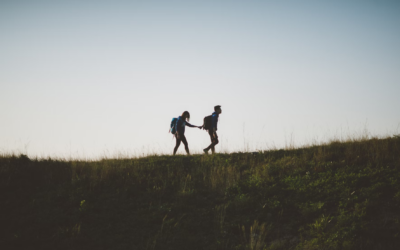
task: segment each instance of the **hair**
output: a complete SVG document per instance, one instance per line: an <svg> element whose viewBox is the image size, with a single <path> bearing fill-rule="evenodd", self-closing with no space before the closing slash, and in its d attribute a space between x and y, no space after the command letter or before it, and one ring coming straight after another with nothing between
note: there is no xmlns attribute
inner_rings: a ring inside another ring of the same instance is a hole
<svg viewBox="0 0 400 250"><path fill-rule="evenodd" d="M222 106L218 105L214 107L214 111L218 111L216 110L218 109Z"/></svg>
<svg viewBox="0 0 400 250"><path fill-rule="evenodd" d="M184 111L182 114L182 117L185 115L189 116L187 117L187 121L191 120L190 119L190 113L188 111Z"/></svg>

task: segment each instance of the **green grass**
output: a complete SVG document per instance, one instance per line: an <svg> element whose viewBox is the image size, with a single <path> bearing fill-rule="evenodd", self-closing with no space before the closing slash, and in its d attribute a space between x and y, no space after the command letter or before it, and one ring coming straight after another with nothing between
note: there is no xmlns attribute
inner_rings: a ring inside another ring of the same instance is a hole
<svg viewBox="0 0 400 250"><path fill-rule="evenodd" d="M287 150L273 150L256 154L246 153L182 156L155 156L133 159L107 159L95 161L33 160L23 156L0 156L0 244L3 249L400 249L400 137L328 143L324 145Z"/></svg>

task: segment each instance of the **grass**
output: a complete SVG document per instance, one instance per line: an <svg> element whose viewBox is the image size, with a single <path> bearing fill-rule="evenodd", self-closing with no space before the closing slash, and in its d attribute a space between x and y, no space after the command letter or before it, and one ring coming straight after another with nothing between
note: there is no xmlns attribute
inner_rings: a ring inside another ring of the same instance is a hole
<svg viewBox="0 0 400 250"><path fill-rule="evenodd" d="M130 159L106 159L95 161L40 159L30 159L23 155L0 155L0 244L3 249L400 249L400 137L380 139L362 139L343 142L338 141L307 147L251 153L180 156L153 156Z"/></svg>

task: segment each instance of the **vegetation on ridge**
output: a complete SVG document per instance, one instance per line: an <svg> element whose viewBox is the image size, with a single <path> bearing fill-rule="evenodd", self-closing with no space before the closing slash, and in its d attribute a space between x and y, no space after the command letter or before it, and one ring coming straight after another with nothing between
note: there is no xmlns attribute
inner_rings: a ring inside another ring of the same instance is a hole
<svg viewBox="0 0 400 250"><path fill-rule="evenodd" d="M243 153L183 156L156 156L134 159L107 159L96 161L31 160L25 156L0 156L0 245L18 249L399 249L400 239L400 137L391 138L329 143L325 145L289 150L279 150L256 153Z"/></svg>

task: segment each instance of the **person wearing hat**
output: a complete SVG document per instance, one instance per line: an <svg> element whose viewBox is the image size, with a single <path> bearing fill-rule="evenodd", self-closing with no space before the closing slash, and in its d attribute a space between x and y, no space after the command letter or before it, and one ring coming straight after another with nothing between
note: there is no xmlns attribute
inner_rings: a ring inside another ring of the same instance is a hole
<svg viewBox="0 0 400 250"><path fill-rule="evenodd" d="M211 119L211 129L208 130L209 136L210 134L211 144L206 148L202 150L207 154L209 153L207 152L211 149L213 155L215 152L215 144L216 146L219 142L217 132L217 126L219 115L220 114L222 113L222 110L220 105L218 105L214 107L215 112L212 114Z"/></svg>
<svg viewBox="0 0 400 250"><path fill-rule="evenodd" d="M193 125L188 122L190 119L190 114L188 111L184 111L181 116L178 117L176 128L177 128L175 136L176 140L176 145L173 152L173 155L175 155L182 141L185 147L185 150L188 155L190 155L189 149L188 147L188 143L184 134L185 132L185 126L193 127L202 128L202 126L197 126Z"/></svg>

